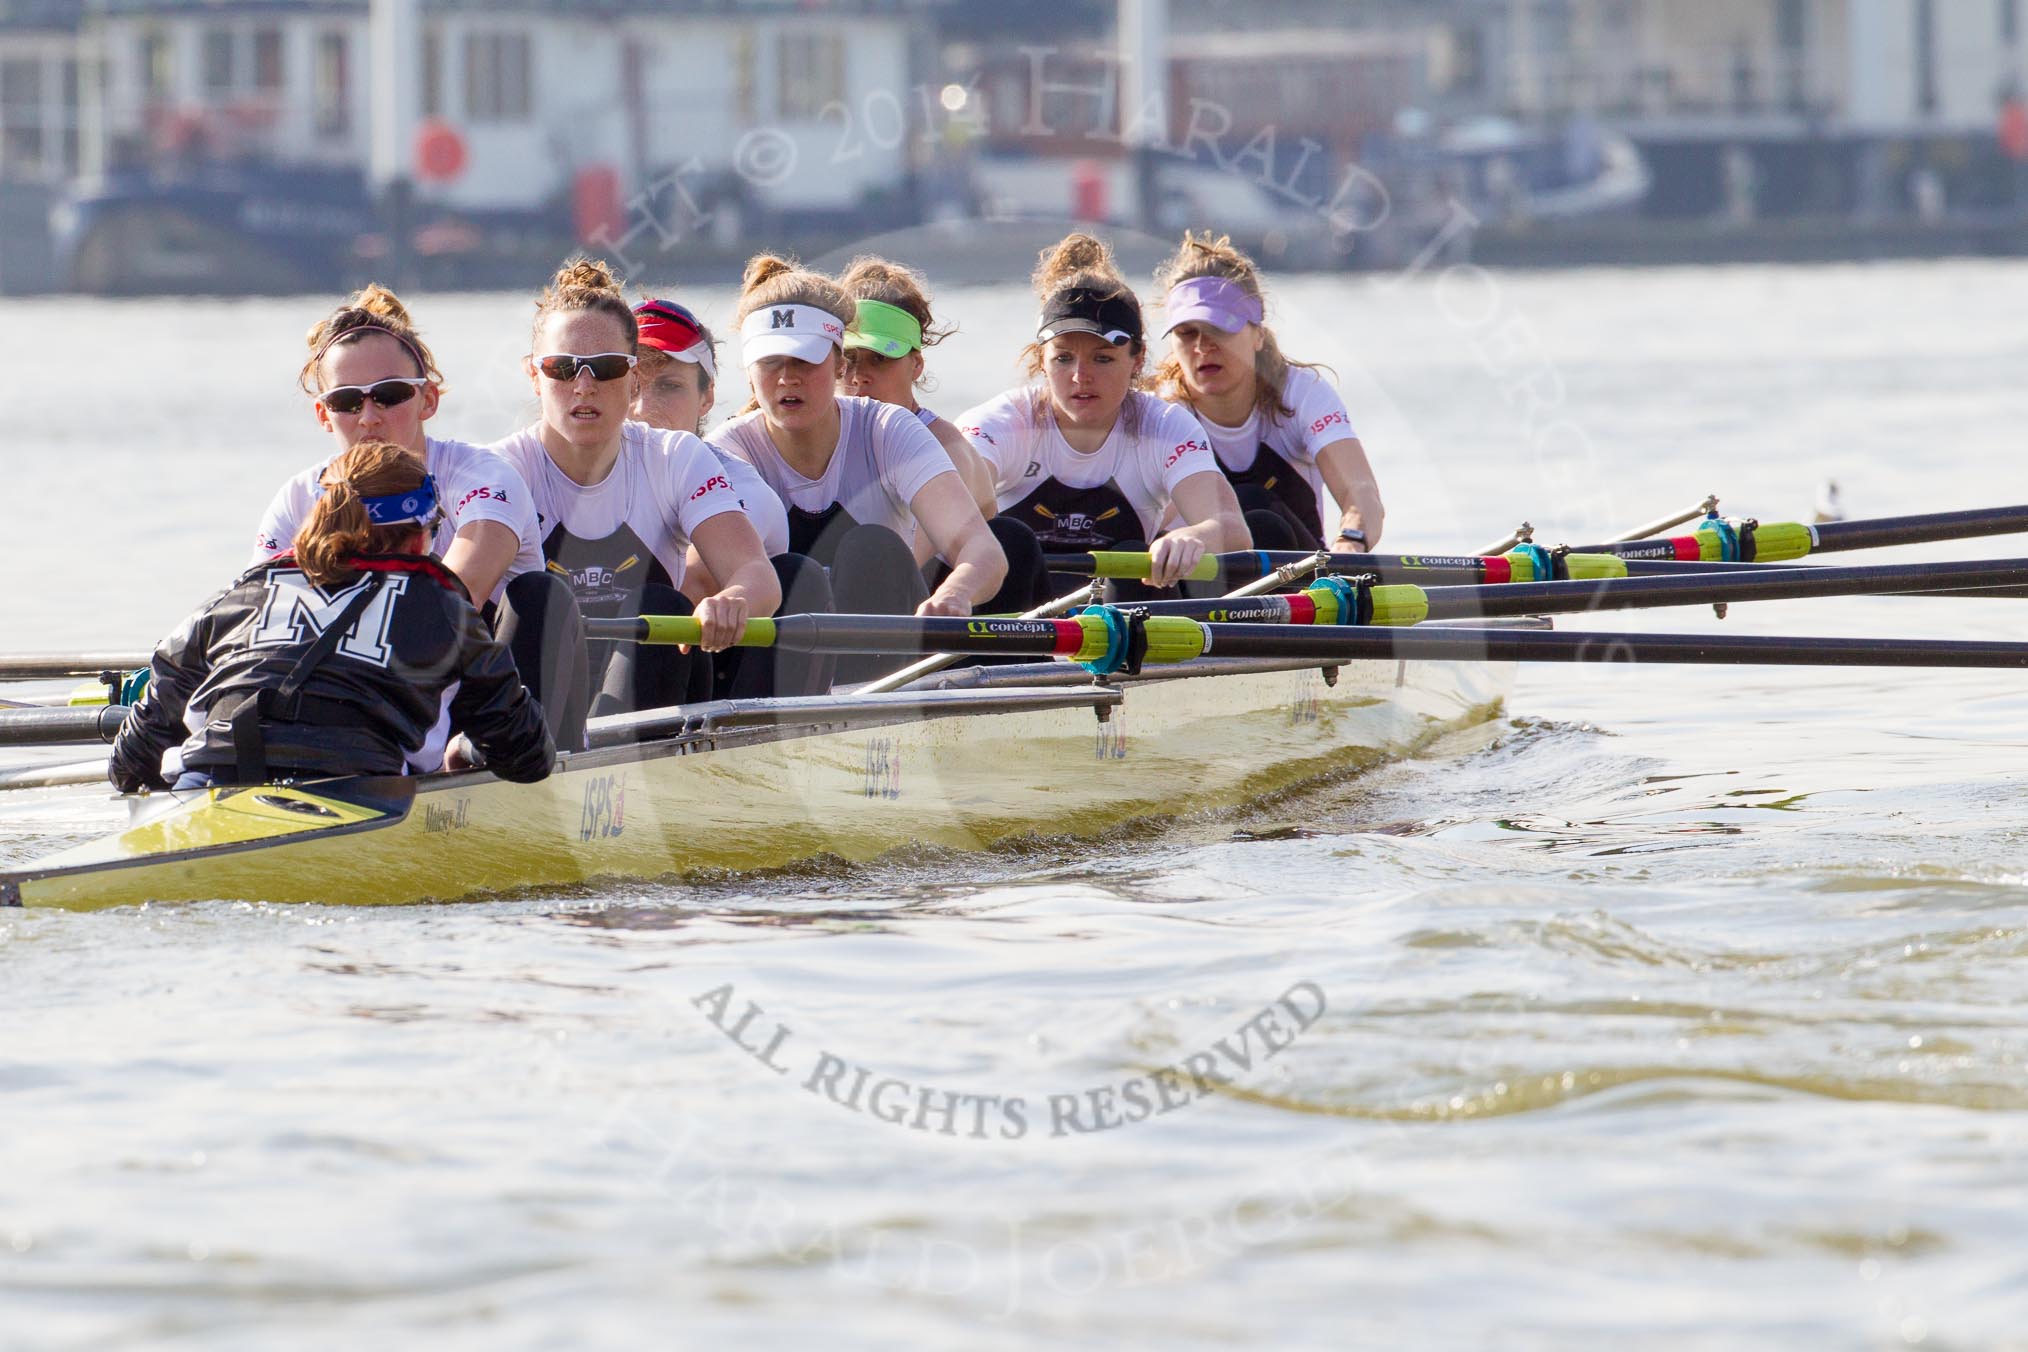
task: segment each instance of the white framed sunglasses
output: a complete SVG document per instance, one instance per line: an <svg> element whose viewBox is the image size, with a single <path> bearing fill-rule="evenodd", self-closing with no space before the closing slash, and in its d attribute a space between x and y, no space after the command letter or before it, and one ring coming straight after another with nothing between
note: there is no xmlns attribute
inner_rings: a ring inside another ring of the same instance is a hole
<svg viewBox="0 0 2028 1352"><path fill-rule="evenodd" d="M638 356L629 353L609 352L591 355L551 354L535 358L537 369L546 377L561 382L573 382L581 371L589 370L595 379L603 383L618 379L632 371L638 364Z"/></svg>

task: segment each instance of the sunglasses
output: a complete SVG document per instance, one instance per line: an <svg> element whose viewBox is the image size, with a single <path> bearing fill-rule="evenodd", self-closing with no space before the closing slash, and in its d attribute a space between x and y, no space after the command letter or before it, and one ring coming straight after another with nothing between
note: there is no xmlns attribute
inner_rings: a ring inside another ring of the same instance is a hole
<svg viewBox="0 0 2028 1352"><path fill-rule="evenodd" d="M331 412L350 415L358 413L369 398L381 409L388 409L407 402L429 383L426 377L412 378L392 378L364 386L341 386L320 392L315 399Z"/></svg>
<svg viewBox="0 0 2028 1352"><path fill-rule="evenodd" d="M537 359L537 367L545 377L561 382L574 381L580 372L588 369L598 382L607 382L621 378L634 369L638 363L638 357L625 353L603 353L589 356L562 354L545 355Z"/></svg>

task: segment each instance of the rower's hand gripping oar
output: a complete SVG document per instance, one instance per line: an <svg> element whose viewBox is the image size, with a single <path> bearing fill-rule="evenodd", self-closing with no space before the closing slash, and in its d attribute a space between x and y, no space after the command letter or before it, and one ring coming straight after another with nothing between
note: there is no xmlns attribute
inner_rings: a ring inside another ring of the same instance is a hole
<svg viewBox="0 0 2028 1352"><path fill-rule="evenodd" d="M1329 559L1328 551L1321 550L1303 559L1282 565L1266 575L1227 593L1227 598L1243 598L1269 592L1319 571ZM912 682L947 668L964 659L959 654L936 654L860 687L857 694L887 693L903 688ZM1017 618L1034 619L1054 617L1083 606L1101 604L1104 579L1095 576L1090 583L1023 613Z"/></svg>
<svg viewBox="0 0 2028 1352"><path fill-rule="evenodd" d="M2028 585L2028 558L1862 567L1800 567L1485 587L1422 588L1329 578L1298 594L1147 602L1131 607L1156 637L1143 652L1147 661L1186 660L1193 631L1167 628L1175 621L1219 632L1254 626L1311 626L1310 634L1402 629L1427 619L1456 619L1847 595L1950 592L1955 589ZM1102 663L1113 651L1124 610L1104 607L1070 620L971 620L901 616L792 616L747 621L742 646L783 646L808 651L912 653L924 651L1052 656ZM127 710L116 707L0 710L0 744L33 745L111 740ZM655 643L697 643L702 626L690 615L586 620L586 630L594 638ZM1892 649L1894 640L1793 639L1797 647L1830 652L1823 645L1873 644ZM1673 641L1710 648L1735 641L1680 635ZM1578 636L1594 645L1642 637L1591 634ZM1781 662L1789 659L1758 656L1710 659ZM1245 645L1237 638L1225 644L1227 653ZM1402 657L1432 655L1404 650Z"/></svg>

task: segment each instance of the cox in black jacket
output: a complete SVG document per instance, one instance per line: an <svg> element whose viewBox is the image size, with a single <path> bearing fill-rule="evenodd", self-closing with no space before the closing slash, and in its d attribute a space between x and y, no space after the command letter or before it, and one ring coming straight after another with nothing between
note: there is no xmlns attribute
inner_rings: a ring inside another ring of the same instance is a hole
<svg viewBox="0 0 2028 1352"><path fill-rule="evenodd" d="M432 555L358 555L351 576L328 589L315 586L288 554L251 569L164 640L153 656L150 681L113 745L110 778L123 791L169 786L162 772L163 753L182 744L184 767L226 782L244 781L249 739L259 747L260 779L277 770L302 775L385 775L436 770L441 764L440 716L448 706L450 730L466 734L502 779L533 783L549 774L556 753L540 707L523 686L510 657L472 605L462 583ZM350 613L353 617L333 647L324 632ZM304 661L321 639L329 650L318 661Z"/></svg>

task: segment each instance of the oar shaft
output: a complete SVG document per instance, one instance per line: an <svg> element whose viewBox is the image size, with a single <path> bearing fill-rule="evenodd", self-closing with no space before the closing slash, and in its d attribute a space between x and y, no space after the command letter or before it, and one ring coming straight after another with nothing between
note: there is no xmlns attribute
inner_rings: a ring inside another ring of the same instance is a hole
<svg viewBox="0 0 2028 1352"><path fill-rule="evenodd" d="M2028 668L2028 644L1965 641L1717 635L1553 632L1450 628L1411 629L1329 628L1208 624L1205 655L1269 657L1320 662L1364 660L1474 660L1578 663L1631 663L1897 667Z"/></svg>
<svg viewBox="0 0 2028 1352"><path fill-rule="evenodd" d="M1698 572L1599 580L1430 589L1427 593L1430 619L1490 617L1745 601L1798 599L1844 595L1931 592L1947 588L2007 587L2028 584L2028 559L1856 567L1794 567L1723 565L1686 565Z"/></svg>
<svg viewBox="0 0 2028 1352"><path fill-rule="evenodd" d="M127 713L127 706L112 705L75 708L37 708L0 710L0 745L48 745L69 743L113 741Z"/></svg>
<svg viewBox="0 0 2028 1352"><path fill-rule="evenodd" d="M1816 527L1819 552L1937 542L1943 540L2028 532L2028 504L1993 508L1821 524Z"/></svg>
<svg viewBox="0 0 2028 1352"><path fill-rule="evenodd" d="M1804 526L1799 523L1766 523L1753 528L1753 547L1744 551L1764 562L1777 563L1814 554L2028 532L2028 506L2010 506ZM1610 554L1629 560L1677 560L1691 562L1713 559L1719 537L1711 532L1718 527L1704 527L1695 535L1624 543L1614 542L1571 547L1575 554ZM1742 527L1740 541L1744 549L1747 537Z"/></svg>
<svg viewBox="0 0 2028 1352"><path fill-rule="evenodd" d="M1944 640L1518 631L1508 629L1404 628L1215 623L1158 615L1145 619L1146 660L1153 664L1191 660L1198 656L1262 657L1329 664L1360 660L1456 660L2018 668L2028 667L2028 644ZM1011 620L859 615L792 615L774 622L774 645L796 651L1050 655L1098 662L1109 650L1106 620L1092 615L1066 620ZM652 629L664 629L674 617L653 617Z"/></svg>
<svg viewBox="0 0 2028 1352"><path fill-rule="evenodd" d="M1532 562L1519 566L1508 556L1335 553L1326 556L1321 572L1336 576L1371 574L1383 582L1426 586L1504 583L1518 579L1533 580ZM1206 556L1188 580L1216 582L1229 588L1269 575L1279 567L1315 560L1316 554L1297 551L1246 551ZM1047 555L1046 562L1052 572L1144 581L1151 563L1146 553L1100 551L1091 553ZM1617 560L1572 554L1564 558L1565 566L1585 576L1625 572Z"/></svg>
<svg viewBox="0 0 2028 1352"><path fill-rule="evenodd" d="M103 671L128 671L149 666L152 659L148 654L125 653L0 656L0 681L22 681L96 676Z"/></svg>

